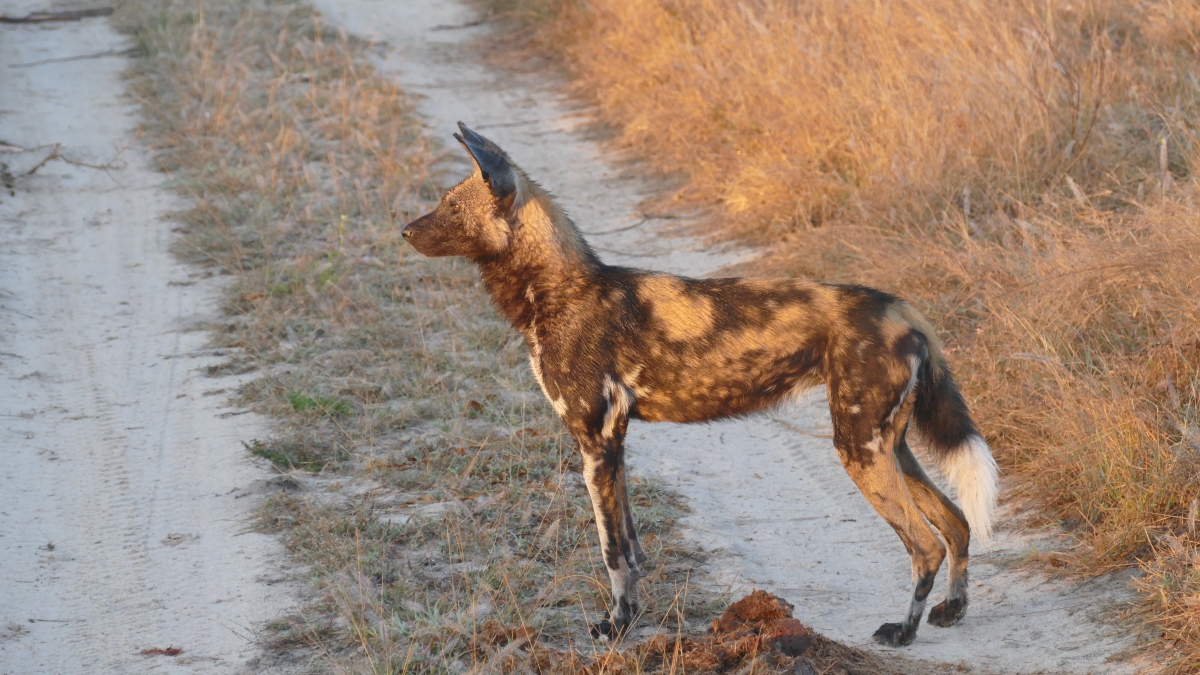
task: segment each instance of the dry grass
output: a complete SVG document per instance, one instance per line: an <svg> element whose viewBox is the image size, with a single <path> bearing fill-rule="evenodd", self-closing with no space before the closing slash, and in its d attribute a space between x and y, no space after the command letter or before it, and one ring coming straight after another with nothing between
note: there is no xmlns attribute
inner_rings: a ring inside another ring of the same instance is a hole
<svg viewBox="0 0 1200 675"><path fill-rule="evenodd" d="M1071 3L947 0L817 0L811 2L679 0L504 0L482 4L522 21L543 50L562 56L577 88L617 130L617 142L638 151L652 168L677 180L676 199L710 206L714 237L738 236L767 245L774 271L879 286L910 298L938 322L961 380L1018 496L1039 505L1047 522L1060 522L1083 543L1068 559L1080 574L1139 565L1150 642L1164 648L1177 672L1200 671L1200 542L1186 512L1200 493L1200 185L1200 12L1194 2L1089 0Z"/></svg>
<svg viewBox="0 0 1200 675"><path fill-rule="evenodd" d="M312 11L293 1L129 0L117 17L143 48L129 79L163 169L189 206L177 215L180 255L230 277L224 319L214 326L214 343L232 354L224 369L261 374L238 395L274 422L271 438L247 440L248 451L272 462L286 475L263 508L262 520L310 570L319 595L310 606L265 628L264 639L278 660L257 664L260 671L289 670L299 658L317 671L389 673L488 672L612 672L605 645L594 645L585 627L607 604L607 585L577 458L530 376L523 342L491 311L473 268L459 260L424 260L398 238L399 225L428 206L438 189L437 149L427 141L405 95L369 68L367 46L324 29ZM688 589L701 559L679 544L672 525L683 511L677 500L654 485L633 481L631 497L651 560L643 590L647 631L684 635L716 614L720 598ZM881 660L823 640L811 658L827 672L857 671ZM675 672L672 658L620 659L624 673ZM791 668L791 660L752 656L745 667L758 673ZM925 666L896 660L876 672L929 672Z"/></svg>
<svg viewBox="0 0 1200 675"><path fill-rule="evenodd" d="M980 215L1037 199L1047 190L1067 189L1066 176L1103 204L1120 203L1119 190L1136 183L1157 184L1159 142L1165 139L1171 170L1191 171L1197 149L1195 59L1200 50L1200 12L1185 2L1127 3L1097 0L1058 5L1019 1L920 0L901 2L823 0L801 3L760 0L733 6L717 0L598 0L523 0L513 8L537 20L542 45L560 51L603 116L620 124L620 141L646 153L663 172L687 176L681 196L718 205L747 235L774 235L864 214L876 218L935 217L952 201Z"/></svg>

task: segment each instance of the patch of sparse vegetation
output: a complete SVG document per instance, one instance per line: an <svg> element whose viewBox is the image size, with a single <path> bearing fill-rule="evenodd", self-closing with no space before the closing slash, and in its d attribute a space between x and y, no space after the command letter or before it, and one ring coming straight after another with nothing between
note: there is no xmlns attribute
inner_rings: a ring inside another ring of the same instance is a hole
<svg viewBox="0 0 1200 675"><path fill-rule="evenodd" d="M299 392L289 392L286 397L292 409L297 412L310 412L332 416L349 414L353 409L347 401L333 397L319 396L312 396Z"/></svg>
<svg viewBox="0 0 1200 675"><path fill-rule="evenodd" d="M328 466L346 458L346 452L323 445L318 441L311 439L292 441L277 438L266 441L255 439L242 443L250 453L269 461L277 467L284 470L298 469L311 472L321 472Z"/></svg>

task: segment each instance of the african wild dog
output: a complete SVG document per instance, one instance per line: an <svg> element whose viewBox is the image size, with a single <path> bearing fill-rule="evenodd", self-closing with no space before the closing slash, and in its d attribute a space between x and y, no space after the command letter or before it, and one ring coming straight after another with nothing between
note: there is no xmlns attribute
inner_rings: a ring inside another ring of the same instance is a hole
<svg viewBox="0 0 1200 675"><path fill-rule="evenodd" d="M884 292L857 286L840 286L795 279L691 279L603 264L550 196L511 162L503 150L461 124L456 136L476 162L474 172L448 192L435 210L405 226L402 236L427 256L463 255L477 264L495 306L527 340L533 374L579 447L612 588L612 611L594 630L611 638L620 635L637 615L636 584L646 555L640 545L627 497L623 442L628 420L700 422L762 411L813 385L826 385L834 429L834 444L846 470L875 509L897 532L911 556L914 584L909 610L901 623L886 623L875 632L876 640L894 646L912 643L936 574L949 549L948 598L930 611L929 623L949 627L965 615L969 533L989 537L997 485L997 467L952 378L932 328L912 307ZM905 441L910 421L959 495L963 511L930 482Z"/></svg>

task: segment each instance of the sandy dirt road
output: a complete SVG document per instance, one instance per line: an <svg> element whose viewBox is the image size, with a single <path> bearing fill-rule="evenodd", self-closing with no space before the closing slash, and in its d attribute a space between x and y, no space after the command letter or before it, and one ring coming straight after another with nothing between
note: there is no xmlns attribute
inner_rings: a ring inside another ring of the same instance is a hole
<svg viewBox="0 0 1200 675"><path fill-rule="evenodd" d="M695 513L686 520L689 537L713 555L708 570L716 583L767 588L797 604L797 616L826 635L851 644L874 647L869 638L881 622L899 620L911 589L910 566L899 539L871 509L842 469L832 446L823 393L817 390L804 404L768 417L701 426L633 424L628 437L633 474L649 475L688 497ZM662 221L646 220L638 207L651 188L635 177L629 177L586 131L587 116L562 94L555 78L536 73L518 74L486 64L479 47L490 29L471 8L451 0L408 0L391 4L372 0L316 0L325 16L351 33L380 42L379 64L407 89L424 97L419 106L434 135L448 142L458 119L500 143L528 172L558 196L607 261L700 276L749 257L749 251L707 249L695 240L671 234ZM1001 530L998 544L987 554L974 553L970 609L962 624L947 630L926 625L906 653L913 657L981 666L1004 672L1128 672L1135 667L1106 661L1130 642L1100 621L1113 603L1129 596L1122 580L1072 585L1002 568L1029 548L1029 536ZM931 595L931 604L941 600L942 586Z"/></svg>
<svg viewBox="0 0 1200 675"><path fill-rule="evenodd" d="M128 49L128 39L112 30L104 18L80 22L31 26L0 25L0 141L34 151L0 153L11 186L0 193L0 544L0 675L79 673L214 673L255 672L246 662L256 655L252 631L292 604L283 566L288 562L275 538L248 531L255 498L244 489L271 476L266 468L253 464L239 442L265 433L261 419L225 406L236 379L207 377L203 369L224 359L205 350L204 321L219 318L216 302L219 281L177 262L170 253L172 224L163 216L181 205L160 185L165 178L135 141L137 114L122 92L122 56L12 67L37 61ZM27 175L56 145L72 160L102 165L123 149L112 168L102 171L53 160ZM18 16L46 5L0 0L0 12ZM141 656L142 649L183 648L178 656Z"/></svg>

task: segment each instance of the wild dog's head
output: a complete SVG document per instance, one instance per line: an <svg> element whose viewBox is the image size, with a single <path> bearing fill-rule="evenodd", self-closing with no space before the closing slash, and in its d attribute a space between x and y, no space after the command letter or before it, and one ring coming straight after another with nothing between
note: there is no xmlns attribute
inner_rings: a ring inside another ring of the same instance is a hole
<svg viewBox="0 0 1200 675"><path fill-rule="evenodd" d="M508 218L513 210L523 178L511 163L506 153L491 141L474 132L460 122L461 133L454 136L467 150L475 165L472 174L448 191L436 209L408 224L403 231L404 238L425 256L442 256L461 255L474 260L489 258L502 254L510 245L513 231Z"/></svg>

